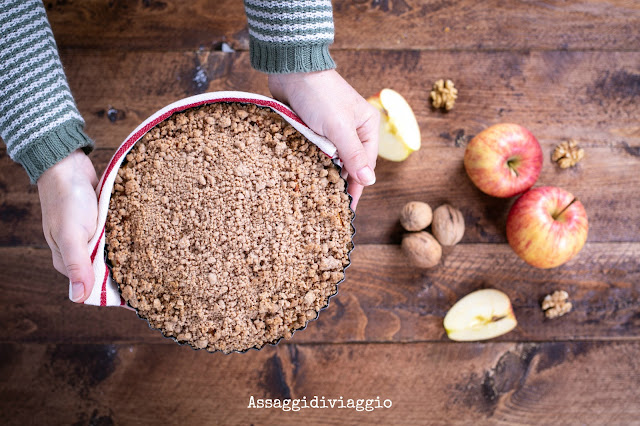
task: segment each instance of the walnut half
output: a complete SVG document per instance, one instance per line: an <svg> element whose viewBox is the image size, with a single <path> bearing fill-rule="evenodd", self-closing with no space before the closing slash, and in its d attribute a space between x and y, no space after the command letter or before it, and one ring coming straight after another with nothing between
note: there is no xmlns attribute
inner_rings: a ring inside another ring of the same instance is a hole
<svg viewBox="0 0 640 426"><path fill-rule="evenodd" d="M542 305L542 309L544 312L546 317L550 319L556 318L562 316L571 311L572 307L572 303L568 301L568 292L561 290L552 293L546 296L543 300Z"/></svg>
<svg viewBox="0 0 640 426"><path fill-rule="evenodd" d="M440 79L434 83L433 88L430 93L430 97L434 108L445 108L446 111L453 109L459 91L454 87L454 83L450 80L446 80Z"/></svg>
<svg viewBox="0 0 640 426"><path fill-rule="evenodd" d="M573 139L569 139L568 141L564 141L555 148L552 156L552 160L558 163L561 168L568 168L576 165L584 156L584 150L578 147L577 142Z"/></svg>

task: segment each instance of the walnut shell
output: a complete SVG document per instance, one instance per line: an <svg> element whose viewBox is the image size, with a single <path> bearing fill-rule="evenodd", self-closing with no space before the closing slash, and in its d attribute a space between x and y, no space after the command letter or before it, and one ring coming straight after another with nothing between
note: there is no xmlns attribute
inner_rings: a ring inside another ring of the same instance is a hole
<svg viewBox="0 0 640 426"><path fill-rule="evenodd" d="M431 224L432 218L432 209L427 203L415 201L413 201L406 204L403 208L400 217L400 224L408 231L419 231L424 229Z"/></svg>
<svg viewBox="0 0 640 426"><path fill-rule="evenodd" d="M458 243L463 237L465 228L464 219L461 211L447 204L445 204L435 209L433 216L432 231L434 235L441 244L445 246L452 246Z"/></svg>
<svg viewBox="0 0 640 426"><path fill-rule="evenodd" d="M421 268L430 268L436 266L440 261L442 254L442 248L436 239L430 234L424 231L420 232L404 234L402 242L402 248L411 264Z"/></svg>

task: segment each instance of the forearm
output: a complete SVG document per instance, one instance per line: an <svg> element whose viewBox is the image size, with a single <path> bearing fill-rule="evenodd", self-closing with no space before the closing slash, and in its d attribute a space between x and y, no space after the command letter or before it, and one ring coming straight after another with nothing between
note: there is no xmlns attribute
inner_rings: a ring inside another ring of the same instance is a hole
<svg viewBox="0 0 640 426"><path fill-rule="evenodd" d="M41 0L5 0L0 5L0 134L6 145L9 156L25 168L32 182L36 181L43 172L78 148L92 149L92 142L82 130L84 122L78 111L68 85L58 54L57 49Z"/></svg>
<svg viewBox="0 0 640 426"><path fill-rule="evenodd" d="M335 64L329 53L329 46L334 40L334 31L331 0L244 0L249 27L251 64L255 69L268 73L290 73L320 71L335 68Z"/></svg>

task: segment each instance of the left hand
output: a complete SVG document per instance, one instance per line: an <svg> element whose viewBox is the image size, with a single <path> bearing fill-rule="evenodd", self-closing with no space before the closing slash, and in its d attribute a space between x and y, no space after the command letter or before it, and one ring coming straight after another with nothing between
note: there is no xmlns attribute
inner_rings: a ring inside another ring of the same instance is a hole
<svg viewBox="0 0 640 426"><path fill-rule="evenodd" d="M275 98L288 104L312 130L332 141L337 148L339 156L347 173L348 190L353 198L352 207L355 210L364 186L372 185L376 180L374 171L377 159L380 115L378 111L361 96L334 70L327 70L313 73L269 74L269 89Z"/></svg>
<svg viewBox="0 0 640 426"><path fill-rule="evenodd" d="M54 268L68 277L71 283L69 297L74 302L83 303L90 295L94 284L94 274L87 246L96 231L97 213L97 199L94 189L97 183L97 176L91 160L80 150L76 150L43 173L37 182L42 211L43 229L46 240L51 249Z"/></svg>

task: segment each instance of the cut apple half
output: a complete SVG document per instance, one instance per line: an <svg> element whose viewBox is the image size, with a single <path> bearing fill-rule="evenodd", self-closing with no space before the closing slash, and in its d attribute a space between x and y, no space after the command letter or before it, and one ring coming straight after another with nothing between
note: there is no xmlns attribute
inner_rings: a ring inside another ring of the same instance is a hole
<svg viewBox="0 0 640 426"><path fill-rule="evenodd" d="M444 327L450 339L456 341L475 341L491 339L507 333L516 327L517 323L509 297L502 292L494 289L483 289L471 293L463 297L449 310L444 319Z"/></svg>
<svg viewBox="0 0 640 426"><path fill-rule="evenodd" d="M379 148L378 153L380 157L392 161L403 161L413 152L418 150L421 145L421 139L420 130L416 119L411 107L401 95L392 89L383 89L380 93L368 99L369 103L378 109L381 114L380 127Z"/></svg>

